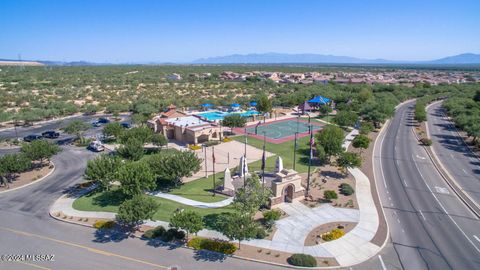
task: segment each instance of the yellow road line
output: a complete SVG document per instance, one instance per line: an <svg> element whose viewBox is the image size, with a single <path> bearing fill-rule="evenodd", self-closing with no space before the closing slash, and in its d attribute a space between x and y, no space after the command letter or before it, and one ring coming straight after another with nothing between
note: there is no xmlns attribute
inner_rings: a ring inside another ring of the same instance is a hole
<svg viewBox="0 0 480 270"><path fill-rule="evenodd" d="M35 234L30 233L9 228L0 226L0 229L17 234L46 240L78 248L84 249L93 253L105 256L111 256L123 259L129 261L164 269L170 269L169 267L153 263L138 259L121 255L119 254L113 253L106 251L78 244L57 239L41 235Z"/></svg>
<svg viewBox="0 0 480 270"><path fill-rule="evenodd" d="M51 270L51 268L49 268L33 264L25 262L19 261L17 263L23 264L25 265L32 266L32 267L44 270Z"/></svg>

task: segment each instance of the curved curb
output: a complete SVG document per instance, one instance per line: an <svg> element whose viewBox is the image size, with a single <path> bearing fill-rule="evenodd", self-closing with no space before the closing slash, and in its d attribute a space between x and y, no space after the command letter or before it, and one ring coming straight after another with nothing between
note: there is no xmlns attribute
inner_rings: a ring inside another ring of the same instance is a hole
<svg viewBox="0 0 480 270"><path fill-rule="evenodd" d="M56 169L56 167L55 165L51 160L50 163L53 167L53 168L51 171L41 178L27 184L14 188L1 191L0 190L0 194L6 193L8 192L17 190L35 184L44 180L53 173Z"/></svg>
<svg viewBox="0 0 480 270"><path fill-rule="evenodd" d="M375 163L376 165L375 158L375 149L376 151L378 141L381 136L384 135L387 125L389 128L390 124L390 120L387 120L385 124L382 127L376 139L375 138L374 147L372 153L372 163L374 178L376 193L377 196L379 201L380 206L380 210L384 218L387 230L385 239L383 243L380 247L381 251L386 245L388 241L390 233L390 230L388 222L384 211L382 202L380 196L378 186L377 176L375 172ZM382 143L383 145L383 141L382 139Z"/></svg>

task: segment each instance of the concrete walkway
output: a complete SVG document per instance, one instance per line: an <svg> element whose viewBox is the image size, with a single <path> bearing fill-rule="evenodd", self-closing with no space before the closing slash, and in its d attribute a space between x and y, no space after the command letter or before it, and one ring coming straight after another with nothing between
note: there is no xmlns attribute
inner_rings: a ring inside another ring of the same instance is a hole
<svg viewBox="0 0 480 270"><path fill-rule="evenodd" d="M156 191L154 192L147 193L147 194L158 197L174 201L183 204L196 207L199 208L219 208L224 207L230 205L233 201L233 197L230 197L224 200L217 202L210 203L197 201L185 198L185 197L180 196L161 192L162 191Z"/></svg>

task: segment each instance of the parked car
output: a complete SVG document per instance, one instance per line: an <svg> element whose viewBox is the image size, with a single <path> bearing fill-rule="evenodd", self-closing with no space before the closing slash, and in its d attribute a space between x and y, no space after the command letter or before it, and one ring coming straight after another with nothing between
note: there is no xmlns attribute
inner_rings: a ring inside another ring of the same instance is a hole
<svg viewBox="0 0 480 270"><path fill-rule="evenodd" d="M42 136L45 138L51 139L55 139L59 137L60 135L60 133L55 131L46 131L42 133Z"/></svg>
<svg viewBox="0 0 480 270"><path fill-rule="evenodd" d="M98 120L98 123L102 124L106 124L110 123L110 120L106 118L102 117L101 116Z"/></svg>
<svg viewBox="0 0 480 270"><path fill-rule="evenodd" d="M42 139L43 137L42 135L32 134L30 135L28 135L23 138L24 141L27 142L31 142L33 141Z"/></svg>
<svg viewBox="0 0 480 270"><path fill-rule="evenodd" d="M105 148L101 142L99 141L93 141L88 145L87 149L88 149L95 152L100 152L105 150Z"/></svg>
<svg viewBox="0 0 480 270"><path fill-rule="evenodd" d="M130 129L132 127L130 123L124 122L120 123L120 124L123 128Z"/></svg>
<svg viewBox="0 0 480 270"><path fill-rule="evenodd" d="M102 124L97 121L93 121L95 122L92 122L92 126L95 127L100 127L101 125Z"/></svg>

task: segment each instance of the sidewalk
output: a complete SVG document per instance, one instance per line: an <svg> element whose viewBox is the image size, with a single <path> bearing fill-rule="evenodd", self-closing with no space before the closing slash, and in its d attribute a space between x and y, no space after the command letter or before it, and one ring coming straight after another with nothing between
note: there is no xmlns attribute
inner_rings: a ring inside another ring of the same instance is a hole
<svg viewBox="0 0 480 270"><path fill-rule="evenodd" d="M196 207L199 208L219 208L224 207L230 205L233 201L234 197L230 197L224 200L217 202L209 203L205 202L201 202L185 198L185 197L180 196L161 192L162 191L157 191L148 193L147 194L158 197L174 201L183 204Z"/></svg>

